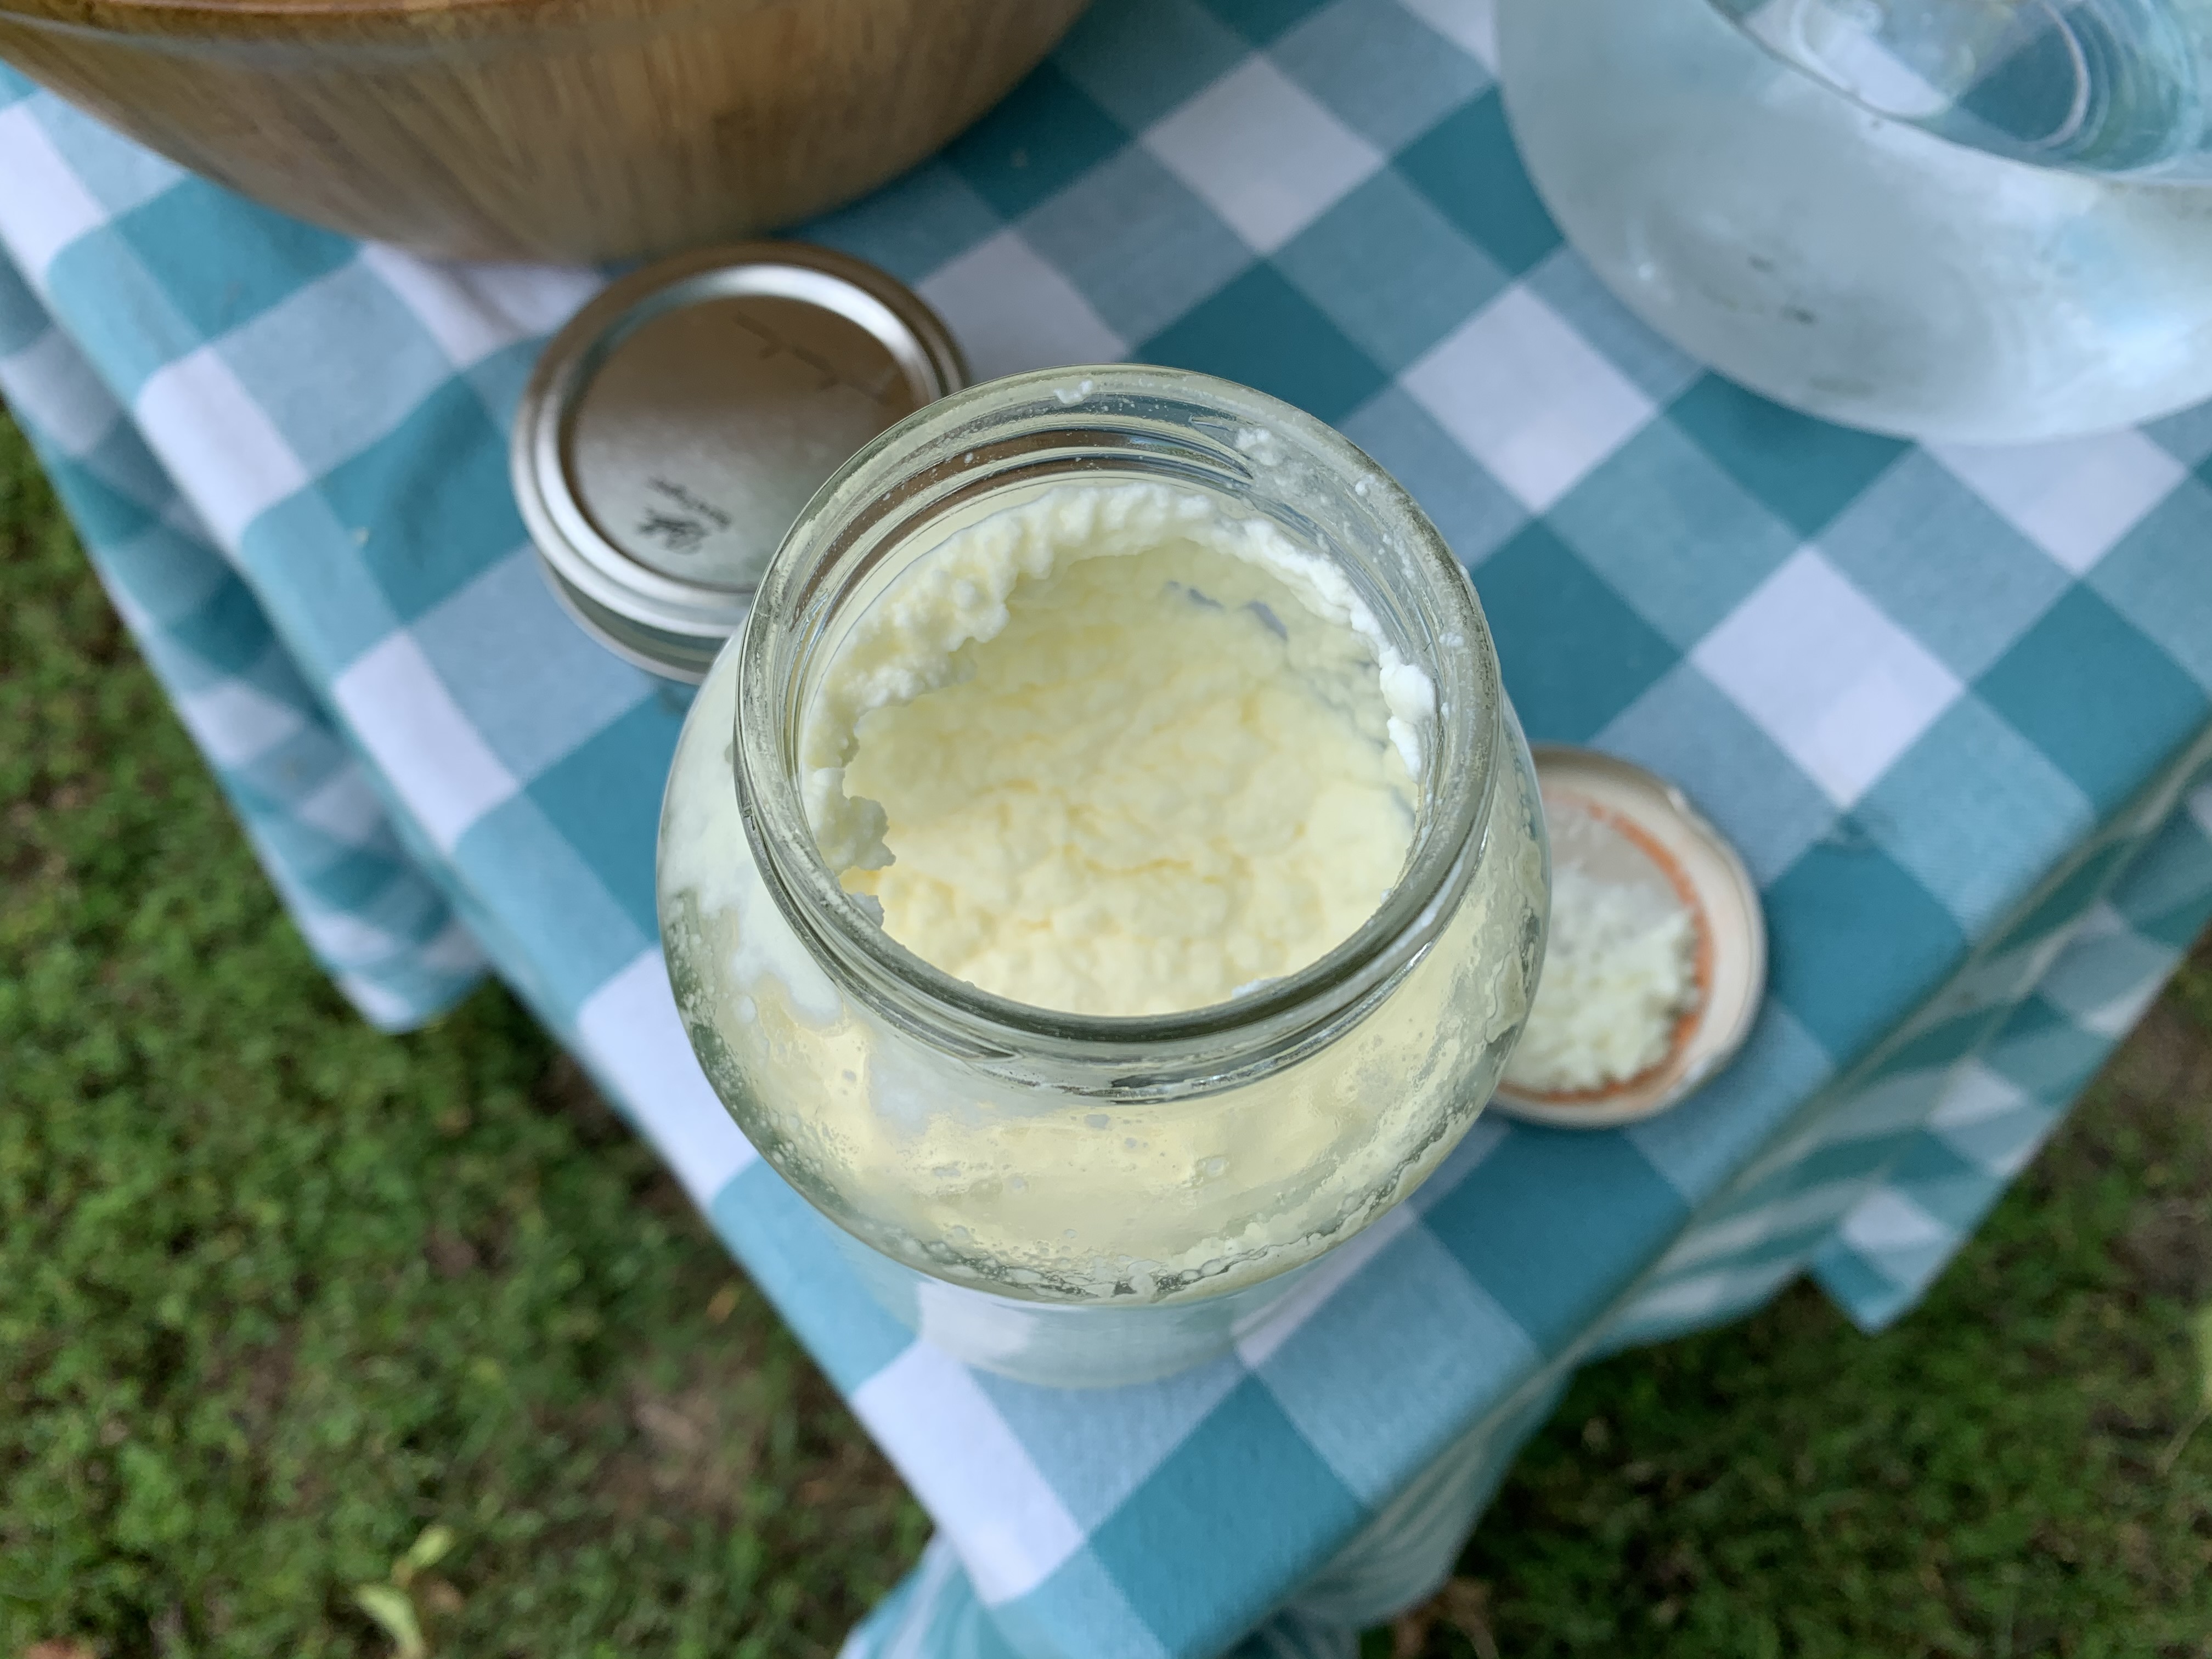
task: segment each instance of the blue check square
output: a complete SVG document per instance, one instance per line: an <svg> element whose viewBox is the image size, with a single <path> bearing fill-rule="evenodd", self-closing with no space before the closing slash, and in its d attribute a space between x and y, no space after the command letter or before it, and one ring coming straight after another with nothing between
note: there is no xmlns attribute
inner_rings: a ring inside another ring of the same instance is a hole
<svg viewBox="0 0 2212 1659"><path fill-rule="evenodd" d="M1650 422L1576 486L1549 514L1550 526L1678 650L1687 651L1786 560L1799 544L1793 531L1668 421Z"/></svg>
<svg viewBox="0 0 2212 1659"><path fill-rule="evenodd" d="M568 846L585 859L644 939L658 937L653 856L661 796L682 717L650 697L579 744L528 784L528 793Z"/></svg>
<svg viewBox="0 0 2212 1659"><path fill-rule="evenodd" d="M2059 1106L2071 1101L2090 1081L2112 1052L2110 1036L2084 1029L2042 999L2033 996L2023 1002L1999 1031L1984 1059L1991 1069L2039 1099Z"/></svg>
<svg viewBox="0 0 2212 1659"><path fill-rule="evenodd" d="M1388 153L1400 147L1489 86L1491 78L1477 61L1443 41L1396 0L1336 0L1279 39L1270 52L1271 60L1313 94L1344 123Z"/></svg>
<svg viewBox="0 0 2212 1659"><path fill-rule="evenodd" d="M508 481L505 436L495 428L481 400L465 381L452 378L421 402L400 425L326 472L318 492L339 522L370 532L356 544L362 562L372 572L394 614L411 621L526 542Z"/></svg>
<svg viewBox="0 0 2212 1659"><path fill-rule="evenodd" d="M125 213L173 187L188 175L177 164L125 139L76 106L52 99L40 106L39 124L74 173L110 214Z"/></svg>
<svg viewBox="0 0 2212 1659"><path fill-rule="evenodd" d="M263 406L309 473L319 473L342 462L371 437L390 431L410 416L452 373L447 355L387 283L362 264L351 263L292 293L234 330L216 349L243 385L282 387ZM326 383L295 378L289 366L315 357L334 382L349 388L348 395L333 398Z"/></svg>
<svg viewBox="0 0 2212 1659"><path fill-rule="evenodd" d="M1669 407L1670 418L1749 491L1805 537L1815 535L1910 447L1902 441L1839 427L1785 408L1718 376L1707 374L1696 382Z"/></svg>
<svg viewBox="0 0 2212 1659"><path fill-rule="evenodd" d="M1062 1632L1079 1629L1097 1650L1134 1659L1170 1659L1170 1651L1096 1554L1086 1547L1065 1562L1036 1592L992 1609L988 1617L978 1617L972 1631L948 1632L944 1644L930 1651L960 1654L963 1659L1025 1659L1025 1656L1060 1650Z"/></svg>
<svg viewBox="0 0 2212 1659"><path fill-rule="evenodd" d="M2055 601L2067 585L2065 572L1952 474L1924 453L1915 450L1881 474L1820 532L1820 547L1828 560L1961 678L1970 680L1987 668Z"/></svg>
<svg viewBox="0 0 2212 1659"><path fill-rule="evenodd" d="M119 398L131 401L153 374L203 343L196 325L175 300L168 272L157 279L120 226L112 222L78 238L56 256L48 272L55 319L88 357L100 365L103 380Z"/></svg>
<svg viewBox="0 0 2212 1659"><path fill-rule="evenodd" d="M1618 1133L1566 1131L1517 1125L1496 1150L1425 1214L1426 1224L1466 1270L1544 1352L1554 1352L1568 1334L1584 1326L1621 1291L1635 1265L1655 1259L1686 1213L1681 1198L1629 1140Z"/></svg>
<svg viewBox="0 0 2212 1659"><path fill-rule="evenodd" d="M1345 1407L1365 1395L1383 1410L1372 1361L1376 1352L1391 1353L1395 1388L1409 1383L1415 1397L1434 1401L1506 1396L1541 1364L1542 1354L1491 1295L1424 1224L1395 1239L1362 1273L1362 1287L1336 1297L1300 1328L1259 1368L1270 1392L1348 1487L1372 1505L1386 1504L1407 1478L1398 1444L1368 1433L1364 1413ZM1456 1426L1450 1413L1440 1411L1426 1426L1439 1447Z"/></svg>
<svg viewBox="0 0 2212 1659"><path fill-rule="evenodd" d="M164 523L151 522L137 535L106 544L98 555L102 566L144 613L163 627L195 612L222 588L236 585L228 566L206 544L187 537ZM63 496L75 515L73 492Z"/></svg>
<svg viewBox="0 0 2212 1659"><path fill-rule="evenodd" d="M1929 1073L1945 1068L1972 1054L1990 1040L2007 1016L2007 1008L2002 1005L1980 1008L1917 1029L1892 1041L1872 1069L1863 1075L1861 1081Z"/></svg>
<svg viewBox="0 0 2212 1659"><path fill-rule="evenodd" d="M1210 11L1255 45L1267 45L1319 9L1327 0L1205 0Z"/></svg>
<svg viewBox="0 0 2212 1659"><path fill-rule="evenodd" d="M1540 741L1585 742L1670 669L1679 659L1668 643L1545 524L1531 522L1480 567L1476 584L1497 644L1508 692L1530 737Z"/></svg>
<svg viewBox="0 0 2212 1659"><path fill-rule="evenodd" d="M1139 360L1195 369L1253 386L1328 422L1340 421L1384 384L1385 374L1333 321L1269 264L1254 267L1152 338L1133 355Z"/></svg>
<svg viewBox="0 0 2212 1659"><path fill-rule="evenodd" d="M1656 404L1662 405L1673 400L1703 374L1701 367L1630 311L1570 245L1562 244L1524 274L1525 285Z"/></svg>
<svg viewBox="0 0 2212 1659"><path fill-rule="evenodd" d="M1828 1079L1832 1069L1826 1054L1786 1009L1769 1000L1740 1055L1721 1074L1678 1105L1626 1131L1627 1137L1690 1205L1703 1204L1768 1140L1791 1113Z"/></svg>
<svg viewBox="0 0 2212 1659"><path fill-rule="evenodd" d="M2081 787L2101 815L2117 809L2136 786L2203 727L2208 714L2208 694L2162 650L2094 592L2078 586L2069 591L1983 676L1975 687L1986 702Z"/></svg>
<svg viewBox="0 0 2212 1659"><path fill-rule="evenodd" d="M2088 799L2063 772L1974 695L1958 698L1858 804L1854 814L1869 833L1944 903L1967 933L1980 935L1993 928L2036 882L2088 834L2096 821Z"/></svg>
<svg viewBox="0 0 2212 1659"><path fill-rule="evenodd" d="M572 752L577 744L647 701L657 701L662 683L613 656L575 626L554 600L533 553L520 552L498 563L418 619L410 632L447 689L501 763L516 778L529 780Z"/></svg>
<svg viewBox="0 0 2212 1659"><path fill-rule="evenodd" d="M356 257L359 245L351 239L276 213L198 178L186 175L179 183L113 220L115 231L158 275L161 289L193 331L193 343L218 337L289 296L302 285Z"/></svg>
<svg viewBox="0 0 2212 1659"><path fill-rule="evenodd" d="M2088 582L2104 599L2148 638L2154 640L2203 688L2212 690L2212 489L2194 479L2184 483L2138 523L2091 571Z"/></svg>
<svg viewBox="0 0 2212 1659"><path fill-rule="evenodd" d="M234 581L222 583L206 601L191 613L172 621L166 631L171 641L191 653L203 664L225 675L243 675L268 653L272 642L266 617L244 584ZM289 665L289 658L279 658Z"/></svg>
<svg viewBox="0 0 2212 1659"><path fill-rule="evenodd" d="M0 259L0 357L14 356L47 332L52 325L44 306L11 261Z"/></svg>
<svg viewBox="0 0 2212 1659"><path fill-rule="evenodd" d="M1386 169L1357 187L1275 254L1275 264L1285 276L1333 319L1375 362L1395 373L1403 369L1507 285L1507 274L1396 173Z"/></svg>
<svg viewBox="0 0 2212 1659"><path fill-rule="evenodd" d="M636 834L636 822L622 820L635 803L577 809L576 794L591 787L585 768L546 788L546 799L564 818L560 823L527 791L487 811L462 835L452 858L471 902L468 918L471 930L503 959L530 964L535 975L520 988L544 1004L548 1016L575 1008L637 957L657 935L652 915L649 867L641 880L628 858L611 872L590 862L578 843L590 845L610 832ZM635 785L635 769L628 778L602 777L599 781ZM673 733L659 760L664 778ZM641 845L649 866L651 842ZM610 891L610 878L623 891Z"/></svg>
<svg viewBox="0 0 2212 1659"><path fill-rule="evenodd" d="M1476 568L1529 520L1526 507L1464 452L1425 410L1396 386L1383 390L1342 422L1343 432L1407 487L1463 563Z"/></svg>
<svg viewBox="0 0 2212 1659"><path fill-rule="evenodd" d="M2112 895L2113 908L2136 932L2176 948L2185 947L2194 938L2193 929L2178 935L2169 930L2171 923L2199 914L2212 897L2212 838L2186 811L2174 815L2145 845L2129 869L2124 884Z"/></svg>
<svg viewBox="0 0 2212 1659"><path fill-rule="evenodd" d="M1948 909L1887 853L1863 837L1849 843L1830 839L1814 844L1768 890L1771 990L1832 1055L1843 1058L1861 1053L1906 1016L1964 958L1966 938Z"/></svg>
<svg viewBox="0 0 2212 1659"><path fill-rule="evenodd" d="M101 544L119 544L138 538L154 527L157 521L146 503L120 491L84 464L66 459L58 460L46 469L58 491L64 498L82 536Z"/></svg>
<svg viewBox="0 0 2212 1659"><path fill-rule="evenodd" d="M1121 146L1128 135L1052 61L1040 65L985 117L953 142L944 153L944 161L1000 215L1012 218L1045 199Z"/></svg>
<svg viewBox="0 0 2212 1659"><path fill-rule="evenodd" d="M1409 145L1397 156L1395 165L1451 222L1510 273L1525 272L1561 245L1561 236L1522 167L1509 130L1500 95L1493 89L1459 108Z"/></svg>
<svg viewBox="0 0 2212 1659"><path fill-rule="evenodd" d="M1143 339L1183 315L1253 264L1253 256L1241 239L1148 152L1133 145L1090 171L1030 214L1021 226L1023 239L1072 280L1100 317L1123 339Z"/></svg>
<svg viewBox="0 0 2212 1659"><path fill-rule="evenodd" d="M336 673L391 633L400 620L382 581L357 555L368 526L362 521L342 522L324 492L310 487L258 514L240 537L240 561L257 582L312 582L327 601L296 623L287 642L295 650L311 653Z"/></svg>
<svg viewBox="0 0 2212 1659"><path fill-rule="evenodd" d="M1133 132L1140 131L1233 68L1244 58L1248 48L1240 35L1200 0L1118 0L1115 4L1092 7L1057 49L1053 61L1098 105Z"/></svg>
<svg viewBox="0 0 2212 1659"><path fill-rule="evenodd" d="M2142 432L2185 465L2194 468L2212 457L2212 402L2179 411L2142 428Z"/></svg>
<svg viewBox="0 0 2212 1659"><path fill-rule="evenodd" d="M1273 1596L1256 1585L1294 1583L1319 1564L1325 1540L1348 1535L1364 1516L1363 1506L1313 1449L1260 1382L1248 1379L1150 1475L1138 1492L1091 1534L1091 1549L1172 1652L1218 1651L1270 1610ZM1212 1520L1230 1492L1236 1492L1239 1533L1234 1581L1189 1570L1192 1562L1220 1560Z"/></svg>
<svg viewBox="0 0 2212 1659"><path fill-rule="evenodd" d="M1759 882L1771 883L1838 822L1837 808L1774 742L1689 661L1674 665L1598 734L1599 746L1637 761L1681 787L1726 831Z"/></svg>
<svg viewBox="0 0 2212 1659"><path fill-rule="evenodd" d="M753 1162L726 1182L708 1204L708 1218L718 1236L751 1271L755 1279L805 1341L809 1353L846 1395L913 1345L913 1334L866 1294L854 1295L852 1268L844 1261L832 1224L763 1162Z"/></svg>
<svg viewBox="0 0 2212 1659"><path fill-rule="evenodd" d="M2073 926L2100 900L2118 875L2128 867L2137 849L2130 841L2109 837L2078 852L2062 873L1984 949L1987 955L1997 956L2029 947Z"/></svg>
<svg viewBox="0 0 2212 1659"><path fill-rule="evenodd" d="M894 187L799 227L793 234L803 240L830 246L875 264L911 285L999 230L1001 217L952 167L936 159L904 175ZM525 380L537 354L533 348L521 366Z"/></svg>

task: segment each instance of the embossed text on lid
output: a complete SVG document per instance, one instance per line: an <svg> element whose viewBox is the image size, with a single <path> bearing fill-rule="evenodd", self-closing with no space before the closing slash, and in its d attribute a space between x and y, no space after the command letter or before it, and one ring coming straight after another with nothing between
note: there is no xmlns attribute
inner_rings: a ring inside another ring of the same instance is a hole
<svg viewBox="0 0 2212 1659"><path fill-rule="evenodd" d="M512 456L515 492L555 592L579 622L613 650L656 672L696 681L743 620L766 562L817 487L872 436L966 380L958 350L943 325L910 291L862 261L800 244L755 243L684 256L647 268L612 285L578 314L548 346L518 413Z"/></svg>

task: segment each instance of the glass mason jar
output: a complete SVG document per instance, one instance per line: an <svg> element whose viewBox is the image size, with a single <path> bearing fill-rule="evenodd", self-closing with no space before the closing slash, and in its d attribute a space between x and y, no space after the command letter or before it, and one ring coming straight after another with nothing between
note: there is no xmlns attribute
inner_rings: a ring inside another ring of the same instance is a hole
<svg viewBox="0 0 2212 1659"><path fill-rule="evenodd" d="M987 383L931 404L863 448L811 501L769 566L747 625L708 673L681 736L664 806L659 870L659 917L678 1004L708 1079L763 1156L854 1242L848 1254L894 1310L969 1361L1039 1382L1112 1383L1166 1372L1222 1351L1304 1265L1358 1232L1413 1188L1458 1141L1486 1100L1522 1024L1539 966L1547 905L1547 848L1534 777L1480 608L1465 572L1407 493L1339 433L1253 390L1191 373L1127 366L1050 371ZM1209 495L1231 516L1267 518L1347 576L1398 653L1432 682L1412 845L1400 880L1365 925L1316 963L1224 1004L1161 1016L1104 1018L1027 1006L948 975L890 937L820 857L801 803L799 724L851 628L906 568L957 529L1062 484L1158 481Z"/></svg>

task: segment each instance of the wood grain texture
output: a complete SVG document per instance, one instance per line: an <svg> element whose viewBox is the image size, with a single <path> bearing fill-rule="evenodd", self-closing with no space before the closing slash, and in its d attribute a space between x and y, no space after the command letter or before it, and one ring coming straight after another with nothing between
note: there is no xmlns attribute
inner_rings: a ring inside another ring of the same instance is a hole
<svg viewBox="0 0 2212 1659"><path fill-rule="evenodd" d="M0 57L152 148L218 181L302 218L441 257L574 261L650 254L769 228L854 198L939 148L1000 97L1070 27L1087 0L225 0L148 4L146 0L0 0Z"/></svg>

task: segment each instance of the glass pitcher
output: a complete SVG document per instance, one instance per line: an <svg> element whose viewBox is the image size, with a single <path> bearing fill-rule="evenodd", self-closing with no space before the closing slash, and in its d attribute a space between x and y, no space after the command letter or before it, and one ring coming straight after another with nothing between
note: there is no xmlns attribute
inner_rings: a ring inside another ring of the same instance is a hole
<svg viewBox="0 0 2212 1659"><path fill-rule="evenodd" d="M1502 91L1526 167L1568 238L1629 306L1691 354L1764 394L1830 420L1932 441L2003 444L2057 438L2136 423L2212 397L2212 155L2204 93L2212 86L2212 0L1498 0Z"/></svg>

